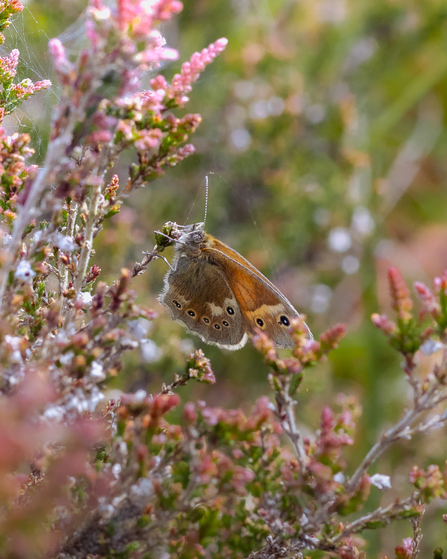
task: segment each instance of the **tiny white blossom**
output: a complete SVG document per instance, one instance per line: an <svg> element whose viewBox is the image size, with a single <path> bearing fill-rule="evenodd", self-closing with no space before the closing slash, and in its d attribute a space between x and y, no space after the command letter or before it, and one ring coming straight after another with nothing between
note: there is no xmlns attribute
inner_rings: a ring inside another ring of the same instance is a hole
<svg viewBox="0 0 447 559"><path fill-rule="evenodd" d="M136 484L132 485L130 490L130 494L133 500L143 505L153 494L153 484L149 479L145 478L140 478Z"/></svg>
<svg viewBox="0 0 447 559"><path fill-rule="evenodd" d="M143 340L147 338L148 334L152 327L152 323L148 320L144 318L140 318L135 320L129 321L128 324L129 329L135 337L139 340Z"/></svg>
<svg viewBox="0 0 447 559"><path fill-rule="evenodd" d="M86 401L87 406L89 411L92 413L95 411L98 405L105 397L103 393L99 390L97 386L94 386L91 391L90 397L88 401Z"/></svg>
<svg viewBox="0 0 447 559"><path fill-rule="evenodd" d="M153 340L148 339L141 342L141 354L143 361L148 363L157 361L163 355L163 351L157 346Z"/></svg>
<svg viewBox="0 0 447 559"><path fill-rule="evenodd" d="M387 489L391 488L391 484L390 477L386 475L379 474L375 474L369 478L369 481L380 490Z"/></svg>
<svg viewBox="0 0 447 559"><path fill-rule="evenodd" d="M128 452L127 444L123 441L122 441L117 444L117 449L123 456L127 456Z"/></svg>
<svg viewBox="0 0 447 559"><path fill-rule="evenodd" d="M29 261L21 260L17 266L14 276L19 280L29 283L36 274L32 269Z"/></svg>
<svg viewBox="0 0 447 559"><path fill-rule="evenodd" d="M41 240L43 232L42 230L39 230L35 232L33 237L33 241L36 245Z"/></svg>
<svg viewBox="0 0 447 559"><path fill-rule="evenodd" d="M119 464L114 464L112 468L112 472L115 478L118 479L120 474L122 470L122 466Z"/></svg>
<svg viewBox="0 0 447 559"><path fill-rule="evenodd" d="M9 358L9 362L12 364L22 364L23 362L22 357L20 351L16 350L14 351L13 351Z"/></svg>
<svg viewBox="0 0 447 559"><path fill-rule="evenodd" d="M60 355L59 360L60 364L64 366L70 365L74 356L74 352L71 352L71 351L64 354Z"/></svg>
<svg viewBox="0 0 447 559"><path fill-rule="evenodd" d="M45 411L44 410L43 416L46 420L51 421L57 422L61 421L64 417L64 410L61 406L49 405Z"/></svg>
<svg viewBox="0 0 447 559"><path fill-rule="evenodd" d="M58 234L55 239L55 244L61 251L72 253L75 248L75 243L72 237L70 236L64 236L60 234Z"/></svg>
<svg viewBox="0 0 447 559"><path fill-rule="evenodd" d="M112 504L114 507L118 507L121 503L127 499L127 495L128 494L124 493L112 499Z"/></svg>
<svg viewBox="0 0 447 559"><path fill-rule="evenodd" d="M343 473L342 472L338 472L338 473L334 475L334 481L341 484L344 483L345 479L345 477Z"/></svg>
<svg viewBox="0 0 447 559"><path fill-rule="evenodd" d="M1 245L4 247L8 247L12 239L12 236L6 233L2 233L0 238L1 240Z"/></svg>
<svg viewBox="0 0 447 559"><path fill-rule="evenodd" d="M439 350L443 348L443 344L440 342L431 339L427 339L420 347L420 349L423 354L428 356L431 355L435 353Z"/></svg>
<svg viewBox="0 0 447 559"><path fill-rule="evenodd" d="M10 345L13 350L19 350L21 338L16 336L14 336L6 335L4 339L6 343Z"/></svg>
<svg viewBox="0 0 447 559"><path fill-rule="evenodd" d="M134 400L137 402L141 402L147 397L147 393L145 390L141 389L134 394Z"/></svg>
<svg viewBox="0 0 447 559"><path fill-rule="evenodd" d="M93 361L89 375L90 379L94 382L100 382L106 378L106 374L104 373L103 366L97 362Z"/></svg>
<svg viewBox="0 0 447 559"><path fill-rule="evenodd" d="M79 295L77 300L81 302L83 308L90 308L92 304L93 298L90 292L81 292Z"/></svg>
<svg viewBox="0 0 447 559"><path fill-rule="evenodd" d="M113 515L115 511L114 507L110 504L101 504L97 509L99 513L104 520L109 520Z"/></svg>

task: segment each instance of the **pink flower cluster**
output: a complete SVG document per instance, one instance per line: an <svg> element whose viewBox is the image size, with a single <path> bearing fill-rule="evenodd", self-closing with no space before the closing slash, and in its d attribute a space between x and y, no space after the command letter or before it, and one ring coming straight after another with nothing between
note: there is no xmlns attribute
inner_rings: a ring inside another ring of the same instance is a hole
<svg viewBox="0 0 447 559"><path fill-rule="evenodd" d="M18 49L13 49L9 56L4 57L0 57L0 75L2 80L6 81L11 80L15 77L20 54Z"/></svg>
<svg viewBox="0 0 447 559"><path fill-rule="evenodd" d="M413 303L411 299L409 290L403 279L401 272L396 267L391 267L388 272L388 276L390 287L392 303L392 307L398 314L400 320L407 321L411 320L412 316L411 311L413 307Z"/></svg>
<svg viewBox="0 0 447 559"><path fill-rule="evenodd" d="M421 282L415 282L414 287L417 293L423 304L425 312L435 317L437 316L440 311L440 306L431 290L427 286ZM440 279L439 277L435 279Z"/></svg>
<svg viewBox="0 0 447 559"><path fill-rule="evenodd" d="M153 2L148 2L144 0L118 0L117 20L122 30L132 27L134 37L143 36L152 28L156 22L167 20L182 10L183 4L177 0L160 0Z"/></svg>
<svg viewBox="0 0 447 559"><path fill-rule="evenodd" d="M186 94L192 90L191 84L195 82L207 65L211 63L225 48L228 43L227 38L221 38L204 49L200 52L194 53L189 61L182 64L181 74L174 74L171 85L168 85L163 76L158 76L151 80L151 86L154 90L163 89L166 93L167 98L175 100L175 103L180 107L184 106L189 99Z"/></svg>
<svg viewBox="0 0 447 559"><path fill-rule="evenodd" d="M414 552L414 543L413 538L409 537L403 539L402 546L397 546L395 549L395 555L396 559L411 559L415 557Z"/></svg>

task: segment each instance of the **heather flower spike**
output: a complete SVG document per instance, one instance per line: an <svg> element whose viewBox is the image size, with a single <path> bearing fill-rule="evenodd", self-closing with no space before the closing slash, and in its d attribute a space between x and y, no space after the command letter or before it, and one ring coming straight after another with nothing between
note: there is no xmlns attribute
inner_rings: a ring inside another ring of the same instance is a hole
<svg viewBox="0 0 447 559"><path fill-rule="evenodd" d="M392 305L393 308L398 314L399 319L405 322L411 321L412 317L411 311L413 306L409 291L400 272L397 268L393 267L388 270L388 276L390 288Z"/></svg>
<svg viewBox="0 0 447 559"><path fill-rule="evenodd" d="M420 540L419 523L428 502L447 497L447 474L444 466L413 467L406 490L386 475L371 472L376 460L391 447L445 425L447 390L445 363L435 356L428 372L418 369L417 348L428 355L445 354L447 318L447 272L435 280L434 290L419 282L414 285L423 309L415 319L407 287L397 269L390 270L389 278L395 319L373 314L373 321L403 356L403 368L413 394L397 423L390 425L359 463L348 449L355 444L355 425L360 412L354 397L339 395L323 403L312 424L305 427L304 399L295 397L309 368L318 383L320 365L346 334L344 325L333 325L316 340L308 340L304 317L292 321L290 331L295 347L281 354L262 330L253 341L271 369L268 379L272 392L239 409L208 405L201 397L220 398L211 363L204 353L157 329L156 312L139 303L135 278L177 235L176 225L168 222L156 239L156 248L131 269L109 268L105 277L96 261L97 241L107 220L119 214L127 197L194 152L189 140L202 121L200 115L181 111L196 80L227 44L222 38L190 57L170 84L162 75L154 76L149 90L141 91L142 79L149 69L154 72L163 60L175 60L179 54L168 46L155 24L169 20L183 7L177 0L119 0L117 5L91 0L86 16L88 49L69 60L62 41L54 39L48 45L63 92L53 117L47 157L39 169L26 163L33 154L30 135L0 131L0 430L1 436L0 491L1 502L0 549L1 557L140 557L159 549L173 559L204 558L276 559L280 557L307 558L307 553L328 553L341 559L364 559L361 534L400 520L411 523L414 533L395 548L396 557L416 557ZM0 118L50 82L15 82L20 54L15 49L0 59ZM133 365L141 354L139 383L150 381L129 394L108 390L111 380L121 381L124 353L133 350ZM0 30L6 30L10 17L24 8L17 0L0 0ZM161 374L166 363L179 368L171 383L159 386L145 368L148 363ZM369 492L386 491L391 485L398 498L379 504L369 500ZM193 381L200 383L200 397L185 402ZM126 177L121 162L122 155L135 154Z"/></svg>

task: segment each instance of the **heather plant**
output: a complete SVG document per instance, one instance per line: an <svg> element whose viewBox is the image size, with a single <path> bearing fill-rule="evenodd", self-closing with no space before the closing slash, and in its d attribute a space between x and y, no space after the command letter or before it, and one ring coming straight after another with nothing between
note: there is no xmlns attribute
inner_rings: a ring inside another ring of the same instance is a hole
<svg viewBox="0 0 447 559"><path fill-rule="evenodd" d="M372 321L402 358L402 372L413 395L399 421L386 429L358 464L346 450L355 444L355 429L362 410L356 398L340 394L321 410L318 430L298 425L296 413L303 377L317 370L346 334L344 325L333 325L314 340L307 339L304 316L290 325L295 344L293 351L280 354L261 330L253 341L269 369L270 394L253 401L251 412L207 405L205 401L181 402L182 387L196 381L214 391L217 382L209 360L200 349L190 353L183 371L148 394L144 389L108 399L106 385L121 374L123 354L146 343L138 324L156 323L156 312L138 303L131 283L176 237L176 223L167 223L156 236L156 247L130 269L123 268L112 282L103 281L92 245L111 216L118 215L126 198L193 153L193 146L185 143L201 122L198 114L178 116L187 103L194 82L226 45L226 39L217 40L187 61L169 83L161 74L151 78L149 90L143 91L142 78L148 70L155 71L164 60L176 60L177 52L169 48L155 26L177 14L183 6L177 0L161 0L151 3L123 0L112 8L93 0L86 12L88 47L71 61L57 38L50 41L50 50L63 92L53 117L48 154L41 168L25 163L32 153L28 134L1 134L0 358L1 362L0 459L0 544L1 556L10 559L40 557L60 558L261 558L333 556L348 559L366 557L361 536L367 530L380 530L392 522L409 522L413 535L396 544L394 557L410 559L420 556L421 522L427 504L447 497L447 471L438 465L410 468L405 493L386 498L393 489L393 477L372 470L379 457L391 447L443 426L447 418L446 328L447 324L447 273L435 279L433 290L418 281L414 285L422 310L414 312L409 290L397 268L390 268L388 276L394 319L374 313ZM15 83L19 52L1 58L1 120L27 98L52 85L47 81ZM0 3L0 28L6 29L9 18L23 8L17 1ZM125 182L114 172L124 152L134 154ZM419 366L422 354L434 358L428 374ZM375 507L371 492L384 492L384 504ZM442 558L442 549L435 549L433 557Z"/></svg>

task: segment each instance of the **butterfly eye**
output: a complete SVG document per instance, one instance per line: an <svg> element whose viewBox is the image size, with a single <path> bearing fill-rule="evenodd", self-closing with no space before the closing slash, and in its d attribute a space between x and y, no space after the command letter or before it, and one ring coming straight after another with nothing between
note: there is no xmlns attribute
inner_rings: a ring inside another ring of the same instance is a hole
<svg viewBox="0 0 447 559"><path fill-rule="evenodd" d="M281 317L280 315L280 322L278 323L282 324L286 326L290 326L290 322L288 318L286 316L282 315Z"/></svg>
<svg viewBox="0 0 447 559"><path fill-rule="evenodd" d="M227 306L227 313L230 315L234 315L234 310L233 308L229 306L228 308Z"/></svg>
<svg viewBox="0 0 447 559"><path fill-rule="evenodd" d="M259 319L256 319L257 324L262 328L264 325L264 321L262 319L258 318Z"/></svg>
<svg viewBox="0 0 447 559"><path fill-rule="evenodd" d="M176 300L173 300L173 302L177 308L181 309L182 308L180 303Z"/></svg>
<svg viewBox="0 0 447 559"><path fill-rule="evenodd" d="M193 317L195 316L195 312L191 310L188 310L187 312L189 316Z"/></svg>
<svg viewBox="0 0 447 559"><path fill-rule="evenodd" d="M224 320L223 322L222 320L222 324L227 327L229 326L229 323L228 322Z"/></svg>
<svg viewBox="0 0 447 559"><path fill-rule="evenodd" d="M219 324L214 324L214 328L218 330L221 328Z"/></svg>
<svg viewBox="0 0 447 559"><path fill-rule="evenodd" d="M209 324L210 320L206 317L203 317L203 321L207 324Z"/></svg>

